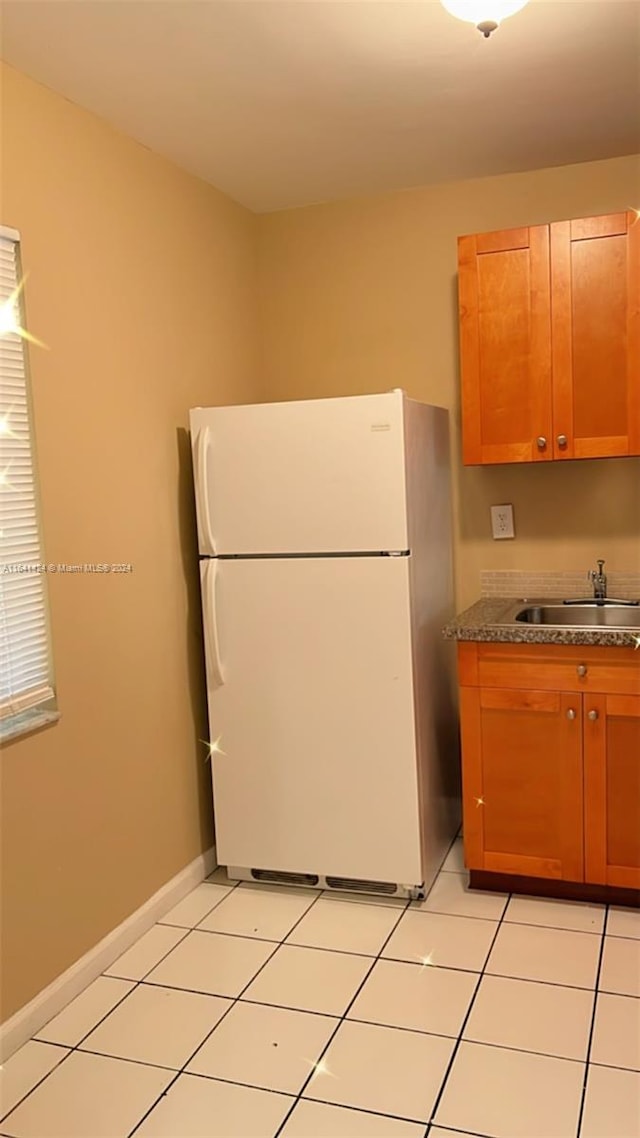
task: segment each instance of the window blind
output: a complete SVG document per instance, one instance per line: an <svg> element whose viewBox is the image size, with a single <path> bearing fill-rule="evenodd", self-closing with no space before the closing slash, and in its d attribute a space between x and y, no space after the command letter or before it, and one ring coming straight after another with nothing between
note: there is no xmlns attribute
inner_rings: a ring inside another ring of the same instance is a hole
<svg viewBox="0 0 640 1138"><path fill-rule="evenodd" d="M19 234L0 227L0 307L3 318L0 324L0 721L46 702L50 708L54 695L50 654L45 574L43 570L38 513L38 502L27 364L27 348L25 340L9 326L7 305L20 280ZM17 325L24 326L20 296L13 300Z"/></svg>

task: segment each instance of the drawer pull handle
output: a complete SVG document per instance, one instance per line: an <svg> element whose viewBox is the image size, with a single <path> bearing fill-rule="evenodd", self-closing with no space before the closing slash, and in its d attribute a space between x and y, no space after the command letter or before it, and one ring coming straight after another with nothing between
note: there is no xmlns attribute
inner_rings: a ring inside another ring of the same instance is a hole
<svg viewBox="0 0 640 1138"><path fill-rule="evenodd" d="M582 664L577 666L577 673L579 677L586 677L588 669L586 665Z"/></svg>
<svg viewBox="0 0 640 1138"><path fill-rule="evenodd" d="M576 716L576 712L573 708L569 708L567 711L566 715L569 720L575 720Z"/></svg>
<svg viewBox="0 0 640 1138"><path fill-rule="evenodd" d="M593 710L588 711L587 715L588 719L592 721L596 721L599 717L599 712L595 709L591 709Z"/></svg>
<svg viewBox="0 0 640 1138"><path fill-rule="evenodd" d="M567 436L563 434L557 435L557 443L559 447L563 449L567 447Z"/></svg>
<svg viewBox="0 0 640 1138"><path fill-rule="evenodd" d="M538 449L542 451L542 450L546 449L547 443L547 439L543 436L539 436L536 440L536 444Z"/></svg>

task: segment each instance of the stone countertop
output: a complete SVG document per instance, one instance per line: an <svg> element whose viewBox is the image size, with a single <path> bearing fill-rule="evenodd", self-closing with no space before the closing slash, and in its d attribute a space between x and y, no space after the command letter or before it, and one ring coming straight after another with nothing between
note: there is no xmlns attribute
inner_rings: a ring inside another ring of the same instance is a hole
<svg viewBox="0 0 640 1138"><path fill-rule="evenodd" d="M462 641L496 642L532 644L537 643L567 645L583 645L640 648L640 630L619 629L608 627L583 627L540 625L510 622L500 623L513 607L558 603L551 599L518 601L513 597L484 597L450 621L443 630L443 637Z"/></svg>

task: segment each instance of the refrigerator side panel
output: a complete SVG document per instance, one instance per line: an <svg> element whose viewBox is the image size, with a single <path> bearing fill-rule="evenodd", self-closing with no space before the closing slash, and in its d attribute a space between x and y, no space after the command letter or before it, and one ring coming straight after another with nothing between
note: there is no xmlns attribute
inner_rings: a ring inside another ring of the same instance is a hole
<svg viewBox="0 0 640 1138"><path fill-rule="evenodd" d="M206 554L310 554L404 550L408 547L401 391L377 395L191 410L190 414L200 552Z"/></svg>
<svg viewBox="0 0 640 1138"><path fill-rule="evenodd" d="M460 824L460 769L455 658L452 643L443 639L441 630L454 613L451 515L451 487L449 441L449 417L446 410L405 400L405 421L408 526L412 553L410 565L412 630L417 747L424 877L427 887L433 879Z"/></svg>
<svg viewBox="0 0 640 1138"><path fill-rule="evenodd" d="M414 886L422 882L413 699L408 557L222 560L216 580L217 636L205 636L207 652L214 651L215 660L208 670L210 732L223 752L212 756L217 853L221 864L247 868L364 879Z"/></svg>

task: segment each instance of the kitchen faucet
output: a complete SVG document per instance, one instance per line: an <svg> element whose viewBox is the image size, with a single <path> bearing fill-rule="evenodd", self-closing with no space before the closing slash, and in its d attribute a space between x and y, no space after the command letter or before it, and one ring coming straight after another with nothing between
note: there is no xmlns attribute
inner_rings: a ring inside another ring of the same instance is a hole
<svg viewBox="0 0 640 1138"><path fill-rule="evenodd" d="M603 600L606 598L607 582L607 577L603 570L605 562L603 559L597 559L597 571L592 569L588 573L588 578L593 584L595 600Z"/></svg>
<svg viewBox="0 0 640 1138"><path fill-rule="evenodd" d="M594 591L593 598L583 598L564 600L564 605L583 605L588 604L605 605L609 604L614 605L635 606L640 604L639 600L620 600L611 598L607 598L607 577L603 570L605 562L604 559L597 559L597 570L593 569L589 570L587 574L587 579L592 582Z"/></svg>

